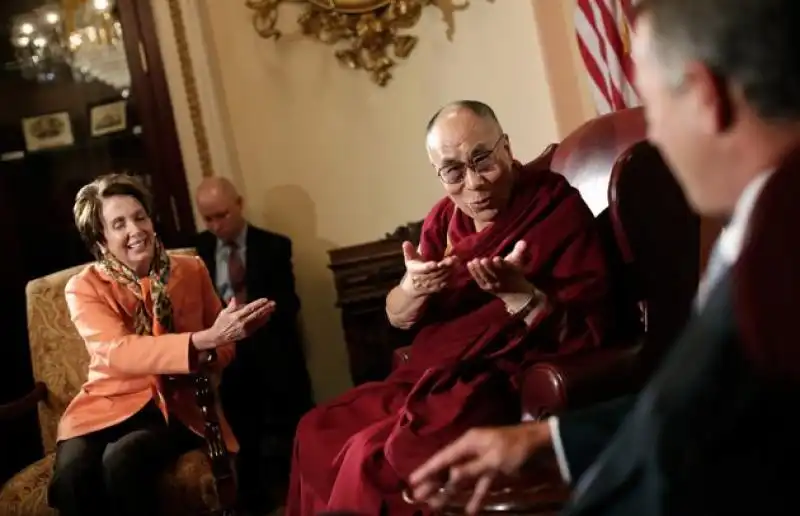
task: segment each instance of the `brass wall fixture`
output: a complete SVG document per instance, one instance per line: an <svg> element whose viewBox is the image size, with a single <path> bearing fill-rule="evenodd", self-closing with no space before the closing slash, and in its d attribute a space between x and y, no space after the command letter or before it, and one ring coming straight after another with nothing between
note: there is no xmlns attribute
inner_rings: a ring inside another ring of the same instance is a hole
<svg viewBox="0 0 800 516"><path fill-rule="evenodd" d="M328 45L338 45L334 55L340 63L352 69L362 69L369 73L372 81L384 87L392 77L392 69L396 64L396 59L407 59L419 39L415 36L404 32L417 24L425 7L439 7L448 26L447 37L453 37L453 13L464 9L468 6L468 1L457 2L453 0L246 0L246 6L253 10L253 25L260 36L270 39L278 39L282 33L276 28L281 4L303 4L303 10L297 21L302 33Z"/></svg>

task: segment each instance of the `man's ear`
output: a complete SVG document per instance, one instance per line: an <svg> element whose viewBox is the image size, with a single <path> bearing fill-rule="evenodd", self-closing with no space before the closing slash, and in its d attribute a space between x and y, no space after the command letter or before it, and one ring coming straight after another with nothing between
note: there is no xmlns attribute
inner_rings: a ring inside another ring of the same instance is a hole
<svg viewBox="0 0 800 516"><path fill-rule="evenodd" d="M711 80L717 96L717 119L720 132L726 132L735 123L735 114L734 105L732 97L732 85L723 75L711 72Z"/></svg>
<svg viewBox="0 0 800 516"><path fill-rule="evenodd" d="M731 94L730 83L725 77L699 62L688 63L686 70L686 86L692 89L691 93L694 97L696 111L707 131L711 134L726 132L733 125L735 116Z"/></svg>

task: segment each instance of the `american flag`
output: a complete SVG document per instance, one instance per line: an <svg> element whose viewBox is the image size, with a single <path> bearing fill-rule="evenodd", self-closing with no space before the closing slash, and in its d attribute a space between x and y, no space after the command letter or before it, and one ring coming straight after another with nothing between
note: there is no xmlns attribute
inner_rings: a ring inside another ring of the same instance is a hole
<svg viewBox="0 0 800 516"><path fill-rule="evenodd" d="M640 100L633 86L633 65L630 53L630 30L635 0L578 0L574 19L580 53L589 76L593 97L598 114L604 114L623 109L640 105Z"/></svg>

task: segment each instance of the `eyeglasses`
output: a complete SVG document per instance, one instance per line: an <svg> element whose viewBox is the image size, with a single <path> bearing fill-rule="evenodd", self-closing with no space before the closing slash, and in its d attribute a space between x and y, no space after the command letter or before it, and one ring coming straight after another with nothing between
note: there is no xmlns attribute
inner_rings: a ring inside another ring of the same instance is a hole
<svg viewBox="0 0 800 516"><path fill-rule="evenodd" d="M494 170L497 164L495 152L499 144L507 137L503 133L488 151L478 153L468 158L466 163L450 163L437 169L437 173L444 184L459 184L465 180L467 168L482 176Z"/></svg>

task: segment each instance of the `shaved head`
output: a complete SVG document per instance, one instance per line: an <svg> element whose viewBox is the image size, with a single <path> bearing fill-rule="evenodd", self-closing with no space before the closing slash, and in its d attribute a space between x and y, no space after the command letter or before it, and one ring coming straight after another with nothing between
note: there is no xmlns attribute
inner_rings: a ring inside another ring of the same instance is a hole
<svg viewBox="0 0 800 516"><path fill-rule="evenodd" d="M204 179L196 190L196 201L198 209L204 220L208 229L220 239L226 241L235 240L244 228L246 222L243 216L243 199L231 181L223 177L210 177Z"/></svg>
<svg viewBox="0 0 800 516"><path fill-rule="evenodd" d="M491 123L492 122L500 129L500 124L496 115L492 108L483 102L471 100L459 100L447 104L439 109L430 120L427 125L426 134L430 134L431 131L437 123L439 119L445 117L461 110L465 110L470 112L474 115Z"/></svg>
<svg viewBox="0 0 800 516"><path fill-rule="evenodd" d="M442 150L442 146L459 134L463 136L465 132L478 133L487 138L497 138L503 134L502 128L493 110L486 104L476 101L456 101L448 104L439 109L429 121L426 132L426 143L431 159L434 160L437 156L437 151Z"/></svg>
<svg viewBox="0 0 800 516"><path fill-rule="evenodd" d="M204 196L208 195L217 196L238 197L239 195L235 187L231 181L223 177L215 177L217 176L204 178L197 189L197 196Z"/></svg>

